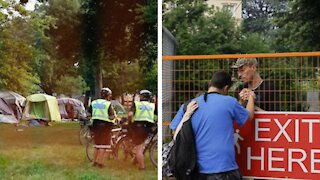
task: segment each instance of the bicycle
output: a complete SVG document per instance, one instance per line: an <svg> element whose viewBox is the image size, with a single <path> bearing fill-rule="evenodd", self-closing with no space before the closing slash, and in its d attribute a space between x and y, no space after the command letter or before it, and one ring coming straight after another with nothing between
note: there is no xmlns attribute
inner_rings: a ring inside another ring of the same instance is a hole
<svg viewBox="0 0 320 180"><path fill-rule="evenodd" d="M90 120L86 119L79 121L80 125L79 137L79 141L81 145L85 145L92 140L93 136L93 133L91 129L92 126Z"/></svg>
<svg viewBox="0 0 320 180"><path fill-rule="evenodd" d="M128 130L127 128L122 121L120 121L119 123L115 124L111 131L111 139L110 143L111 147L110 149L105 149L105 151L109 153L109 158L110 160L112 156L114 159L118 159L118 156L117 151L115 151L117 143L123 138L127 136ZM87 144L86 147L86 155L89 161L92 162L93 160L93 156L95 149L95 145L93 137Z"/></svg>
<svg viewBox="0 0 320 180"><path fill-rule="evenodd" d="M144 151L144 154L146 150L149 150L149 157L153 165L157 168L158 158L158 141L157 137L158 131L157 126L153 127L151 132L148 137L146 141L145 140L146 147Z"/></svg>
<svg viewBox="0 0 320 180"><path fill-rule="evenodd" d="M124 159L122 160L127 160L128 156L134 160L135 160L135 145L130 135L126 134L125 136L122 136L116 144L115 151L115 156L116 154L118 160L122 158ZM143 152L144 155L148 150L149 154L149 158L151 161L154 167L157 168L158 151L157 126L154 126L145 141L145 148Z"/></svg>

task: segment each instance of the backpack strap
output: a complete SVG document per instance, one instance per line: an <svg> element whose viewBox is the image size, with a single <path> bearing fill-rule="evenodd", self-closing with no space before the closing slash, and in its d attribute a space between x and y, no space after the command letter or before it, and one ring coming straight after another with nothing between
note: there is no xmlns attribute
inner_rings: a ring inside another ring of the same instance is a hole
<svg viewBox="0 0 320 180"><path fill-rule="evenodd" d="M218 92L205 92L204 97L204 101L206 102L208 98L208 94L221 94Z"/></svg>

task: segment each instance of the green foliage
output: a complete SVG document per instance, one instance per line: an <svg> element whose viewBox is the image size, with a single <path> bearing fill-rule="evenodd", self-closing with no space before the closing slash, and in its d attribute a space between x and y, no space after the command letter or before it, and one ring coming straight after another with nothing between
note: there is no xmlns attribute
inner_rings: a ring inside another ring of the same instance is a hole
<svg viewBox="0 0 320 180"><path fill-rule="evenodd" d="M237 42L240 36L235 20L231 17L230 13L224 10L221 11L216 9L210 8L202 1L189 2L187 1L177 1L177 7L164 14L164 24L173 34L176 38L179 45L178 54L226 54L239 52L239 45Z"/></svg>
<svg viewBox="0 0 320 180"><path fill-rule="evenodd" d="M258 33L263 35L264 36L269 37L271 32L275 29L276 25L273 22L274 17L277 15L282 13L287 7L287 0L244 0L242 4L243 6L243 16L244 20L243 22L244 30L242 30L246 33Z"/></svg>
<svg viewBox="0 0 320 180"><path fill-rule="evenodd" d="M39 75L41 81L40 85L43 91L50 95L58 89L59 93L70 94L70 92L76 92L81 94L82 89L80 81L77 80L79 73L74 65L75 63L79 62L81 41L80 36L81 36L80 25L80 4L78 0L69 1L67 2L58 0L56 1L48 1L48 3L44 3L35 10L37 14L43 14L51 18L53 25L45 29L45 38L40 36L37 40L37 47L40 51L41 57L37 58L34 68ZM64 85L59 81L62 79L74 79L78 81L75 82L80 84L71 87L74 89L67 89L63 87ZM66 92L61 92L61 90L66 90Z"/></svg>
<svg viewBox="0 0 320 180"><path fill-rule="evenodd" d="M226 54L241 53L241 41L240 30L235 20L228 11L210 8L202 1L177 1L176 7L165 13L164 18L164 24L174 35L178 43L178 54L183 55L197 54L201 55L216 54ZM175 77L174 88L179 95L175 95L175 101L178 102L176 106L180 106L185 101L196 96L195 95L194 90L205 91L207 88L208 80L211 78L212 74L211 70L230 66L226 62L219 60L212 61L210 60L193 61L174 61L175 72L174 77ZM169 2L174 3L174 0Z"/></svg>
<svg viewBox="0 0 320 180"><path fill-rule="evenodd" d="M139 60L141 69L144 72L148 72L156 62L157 52L157 12L157 2L152 0L147 1L133 0L129 0L113 1L109 2L105 1L95 1L91 0L82 2L83 20L83 25L84 29L82 36L84 63L86 66L82 71L88 85L90 86L91 94L94 94L94 90L100 83L99 74L101 67L107 67L101 70L103 72L113 71L103 64L108 64L121 62L134 61ZM137 87L135 86L128 89L118 91L129 91ZM110 84L106 81L100 84ZM103 77L103 79L108 79L108 77Z"/></svg>
<svg viewBox="0 0 320 180"><path fill-rule="evenodd" d="M155 64L151 69L151 70L146 73L144 79L145 81L143 89L147 89L151 91L152 92L156 95L156 94L158 90L158 84L157 86L158 78L158 71L157 64Z"/></svg>
<svg viewBox="0 0 320 180"><path fill-rule="evenodd" d="M140 70L147 74L152 74L153 68L157 58L157 2L152 0L146 1L135 0L119 2L120 1L105 2L74 0L70 1L58 0L51 1L45 0L40 0L34 11L27 11L24 6L25 1L19 3L13 0L7 1L0 0L0 8L5 10L0 12L0 87L19 92L26 95L40 91L50 94L55 93L61 93L70 95L70 93L81 93L89 87L92 94L99 81L99 72L110 72L115 71L102 64L109 64L123 62L140 60ZM138 75L140 82L133 80L125 85L118 88L120 92L141 88L145 81L143 76ZM134 74L142 74L137 72L131 68L130 72ZM73 84L66 89L65 84ZM114 79L125 79L125 77L117 77ZM109 76L103 78L108 80ZM86 81L85 85L82 79ZM124 87L127 89L119 89Z"/></svg>
<svg viewBox="0 0 320 180"><path fill-rule="evenodd" d="M103 82L105 82L104 86L111 88L113 92L113 96L118 96L123 94L124 93L135 93L137 90L144 89L145 76L140 70L138 62L108 62L103 65L104 72L103 70Z"/></svg>
<svg viewBox="0 0 320 180"><path fill-rule="evenodd" d="M137 17L138 22L143 24L145 27L145 31L143 34L144 41L141 50L141 55L138 60L139 66L140 71L146 75L142 77L144 82L142 87L139 89L147 89L156 94L158 85L157 82L158 73L157 64L157 52L158 47L157 32L158 28L157 21L158 19L157 14L157 10L158 6L157 1L152 0L148 0L145 6L139 6L137 10L141 15Z"/></svg>
<svg viewBox="0 0 320 180"><path fill-rule="evenodd" d="M145 31L143 34L144 41L141 50L141 55L139 59L139 60L140 69L145 73L151 73L153 70L154 65L157 63L157 27L158 27L157 22L157 1L152 0L148 0L146 4L147 5L141 6L140 4L136 10L136 11L140 12L136 19L137 19L139 23L143 24L145 27Z"/></svg>
<svg viewBox="0 0 320 180"><path fill-rule="evenodd" d="M320 22L319 24L320 17L319 13L320 7L320 3L317 1L293 0L295 1L289 1L289 5L287 9L283 12L275 17L275 25L279 27L274 35L274 47L276 51L281 52L290 52L313 51L320 51L320 42L319 44L320 36L317 31L320 27ZM292 80L296 77L300 79L297 83L296 81L286 82L286 84L290 86L288 89L296 90L297 94L291 94L292 98L298 100L302 101L306 101L306 94L299 93L299 91L311 90L315 90L319 89L318 81L311 81L307 79L318 79L319 75L318 72L308 70L306 67L311 67L315 68L318 67L317 60L310 57L307 58L303 58L294 63L290 62L290 65L300 69L289 76ZM286 106L296 110L306 110L308 107L304 104L299 104L294 107Z"/></svg>
<svg viewBox="0 0 320 180"><path fill-rule="evenodd" d="M55 27L48 29L46 33L50 37L51 43L47 45L46 50L54 49L54 54L55 58L59 59L63 59L65 65L72 65L78 61L77 59L81 53L81 37L82 33L81 28L81 22L82 18L81 17L80 0L71 0L67 1L61 0L56 0L52 1L48 1L48 3L41 6L38 11L43 12L47 15L53 17L55 20Z"/></svg>
<svg viewBox="0 0 320 180"><path fill-rule="evenodd" d="M275 83L279 90L280 94L281 109L283 111L307 111L308 109L306 101L307 96L306 92L312 90L316 90L320 88L317 86L317 82L310 81L310 79L317 79L317 73L312 72L308 68L313 60L313 59L308 57L302 58L286 58L274 64L274 61L266 59L259 64L263 67L269 67L260 71L260 73L264 79L275 79ZM290 69L295 69L295 71L290 71Z"/></svg>
<svg viewBox="0 0 320 180"><path fill-rule="evenodd" d="M4 25L9 24L11 20L16 18L16 17L20 15L21 17L25 17L29 15L30 15L25 9L25 8L15 1L11 0L3 1L5 0L0 0L0 9L2 10L0 13L0 28L6 27L2 25Z"/></svg>
<svg viewBox="0 0 320 180"><path fill-rule="evenodd" d="M244 53L266 53L271 52L270 41L267 40L263 38L260 34L256 33L246 33L246 35L243 35L240 41L241 52Z"/></svg>
<svg viewBox="0 0 320 180"><path fill-rule="evenodd" d="M78 94L82 94L82 90L87 89L86 86L85 82L82 82L82 77L79 77L77 69L78 68L73 65L67 65L62 63L64 59L60 59L60 60L54 58L56 57L53 56L42 56L37 62L35 66L35 71L39 74L41 82L40 84L41 88L44 92L48 94L57 93L68 94L71 92L77 93ZM71 84L68 85L73 89L69 89L65 87L66 83L71 83ZM64 80L68 81L64 83L63 80ZM71 82L72 80L76 81L72 83ZM74 85L70 85L72 84L76 84Z"/></svg>
<svg viewBox="0 0 320 180"><path fill-rule="evenodd" d="M80 75L76 77L72 76L70 76L64 75L66 76L62 76L56 83L55 92L59 94L64 94L71 97L73 95L82 95L89 89L86 84L82 77Z"/></svg>
<svg viewBox="0 0 320 180"><path fill-rule="evenodd" d="M102 64L110 64L114 63L118 65L118 61L127 61L127 59L134 59L139 57L138 51L143 44L147 44L143 50L145 57L149 57L141 66L143 71L147 73L148 69L143 67L152 66L156 60L156 51L157 33L155 25L157 14L151 16L150 13L156 8L153 1L150 1L153 6L137 5L138 1L134 3L127 3L119 4L116 2L106 5L106 2L84 1L75 0L66 2L60 0L56 1L49 1L38 8L36 12L45 14L53 18L55 23L53 28L47 29L46 34L50 37L46 41L42 40L39 44L39 49L41 49L42 57L38 59L35 68L40 76L42 89L47 93L51 94L56 90L60 93L69 94L70 92L83 91L82 87L72 90L64 88L61 79L77 79L79 74L82 75L92 94L94 94L99 69L102 68L102 72L114 72L114 69L109 69L110 66L105 66ZM141 28L146 24L148 24L147 29L154 32L153 36L146 36L149 32L143 32ZM149 41L144 40L149 38L153 39L154 44L150 45ZM128 91L137 86L130 86L131 88L120 91L121 85L118 92L123 91ZM79 64L79 70L75 69L74 64ZM103 77L107 80L111 77ZM120 79L123 77L117 77L114 79ZM103 84L109 84L108 80ZM104 15L106 19L100 18ZM132 84L138 84L133 81ZM120 11L124 14L119 13Z"/></svg>
<svg viewBox="0 0 320 180"><path fill-rule="evenodd" d="M171 31L178 41L178 54L198 54L205 55L209 54L260 53L297 51L315 51L320 49L317 30L320 25L316 20L319 19L319 11L320 3L316 2L310 3L304 0L299 0L291 1L290 8L288 8L288 1L262 0L247 0L243 1L243 21L240 27L241 31L235 25L234 21L227 12L209 8L201 1L178 0L178 1L168 0L164 2L174 5L174 8L164 13L164 24ZM307 110L306 102L306 90L314 90L319 89L319 81L310 81L310 79L319 79L319 73L306 68L311 67L315 68L318 66L316 58L309 58L297 59L291 58L272 62L268 59L262 59L260 66L264 69L261 73L264 79L277 79L276 83L280 90L281 110L290 111L303 111ZM177 93L174 98L177 103L176 108L186 100L195 96L194 90L206 90L208 81L211 77L211 71L230 67L230 64L220 60L209 60L193 61L189 60L187 61L175 61L174 88ZM298 71L290 71L289 68L296 69Z"/></svg>
<svg viewBox="0 0 320 180"><path fill-rule="evenodd" d="M279 50L288 51L320 51L320 42L319 44L320 36L318 30L320 27L320 17L319 13L320 9L320 3L317 1L296 0L290 1L289 8L283 13L276 18L276 23L279 28L279 33L277 36L277 43L283 43L283 48Z"/></svg>
<svg viewBox="0 0 320 180"><path fill-rule="evenodd" d="M36 34L43 34L43 31L49 26L51 21L50 18L35 14L36 13L26 11L23 6L20 5L14 1L5 2L1 1L0 6L7 11L0 11L1 17L0 22L2 22L0 29L0 78L1 76L0 84L0 88L2 88L18 92L25 95L35 92L39 89L39 78L32 68L35 61L40 55L37 48L34 46L37 38Z"/></svg>

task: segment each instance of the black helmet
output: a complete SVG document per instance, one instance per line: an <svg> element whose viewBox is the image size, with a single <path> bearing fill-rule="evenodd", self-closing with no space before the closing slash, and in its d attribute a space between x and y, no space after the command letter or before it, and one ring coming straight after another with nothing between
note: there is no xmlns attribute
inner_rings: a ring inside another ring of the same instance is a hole
<svg viewBox="0 0 320 180"><path fill-rule="evenodd" d="M102 88L100 92L101 92L101 97L106 97L110 95L112 95L112 93L111 89L110 89L106 87L104 88Z"/></svg>
<svg viewBox="0 0 320 180"><path fill-rule="evenodd" d="M140 95L146 98L147 99L151 99L152 93L148 90L142 90L139 92L139 96Z"/></svg>

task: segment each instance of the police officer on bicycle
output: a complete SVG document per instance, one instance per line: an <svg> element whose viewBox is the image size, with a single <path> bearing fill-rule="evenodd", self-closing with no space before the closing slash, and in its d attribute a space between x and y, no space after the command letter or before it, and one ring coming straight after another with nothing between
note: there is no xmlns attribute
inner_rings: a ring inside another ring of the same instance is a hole
<svg viewBox="0 0 320 180"><path fill-rule="evenodd" d="M155 114L157 114L157 110L155 104L150 102L151 100L152 93L148 90L141 90L139 93L140 97L140 101L135 101L131 107L131 108L128 114L128 119L131 124L131 128L130 128L133 141L133 142L136 146L136 162L137 160L139 170L144 170L145 168L144 159L144 155L143 153L145 146L144 142L148 135L151 130L152 127L155 122L154 119Z"/></svg>
<svg viewBox="0 0 320 180"><path fill-rule="evenodd" d="M111 138L111 131L113 123L113 119L115 118L115 113L113 108L112 108L110 100L111 100L112 92L109 88L102 88L101 91L101 99L97 99L92 102L90 107L89 110L90 115L91 113L91 118L93 121L93 128L95 147L94 155L93 160L93 166L101 168L103 168L105 160L104 161L105 154L108 150L109 148L111 151L111 144L110 146Z"/></svg>

